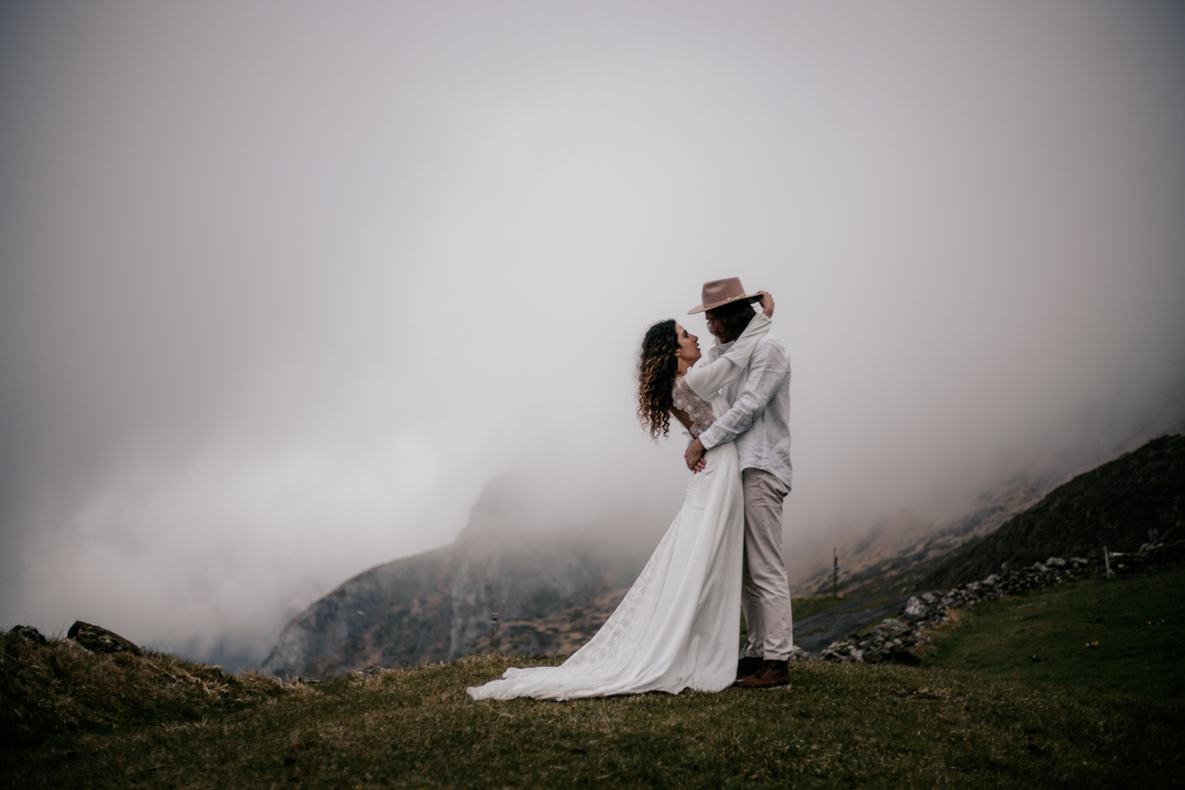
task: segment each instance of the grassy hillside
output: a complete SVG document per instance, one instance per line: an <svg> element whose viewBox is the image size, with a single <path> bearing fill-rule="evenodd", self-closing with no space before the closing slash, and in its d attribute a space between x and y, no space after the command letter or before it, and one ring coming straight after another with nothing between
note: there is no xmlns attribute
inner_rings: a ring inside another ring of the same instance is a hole
<svg viewBox="0 0 1185 790"><path fill-rule="evenodd" d="M1140 448L1076 477L1052 491L1036 505L1009 519L994 532L972 543L948 559L921 582L918 589L936 589L981 579L1006 567L1017 568L1052 557L1099 556L1104 545L1111 551L1131 552L1150 540L1149 530L1154 528L1165 543L1181 539L1185 518L1185 435L1168 435L1152 440Z"/></svg>
<svg viewBox="0 0 1185 790"><path fill-rule="evenodd" d="M7 749L34 747L56 736L68 738L82 732L119 732L161 724L222 716L249 708L267 698L283 695L285 690L271 678L251 671L233 677L217 667L198 665L167 654L147 652L140 656L124 652L106 655L92 653L67 640L53 640L41 647L12 632L0 636L0 744Z"/></svg>
<svg viewBox="0 0 1185 790"><path fill-rule="evenodd" d="M988 678L1055 683L1065 687L1082 687L1126 697L1185 701L1185 569L1179 568L1156 574L1110 580L1090 579L1034 595L983 603L971 609L957 612L951 625L936 630L926 655L930 665L971 671Z"/></svg>
<svg viewBox="0 0 1185 790"><path fill-rule="evenodd" d="M0 747L0 773L13 787L179 787L685 787L1092 787L1181 785L1184 762L1181 673L1183 570L1105 582L1092 581L976 607L939 633L923 667L805 664L794 667L794 686L787 690L644 696L568 702L471 702L464 687L495 677L510 664L539 663L497 656L280 688L249 677L234 694L217 674L204 691L192 665L166 667L174 676L128 696L142 698L140 711L52 726L20 747ZM5 652L5 721L15 679L34 671L47 678L46 660L60 645ZM47 698L70 697L78 667L61 667ZM193 696L191 704L153 707L142 699L180 691ZM116 658L79 655L109 668ZM94 695L81 708L108 704ZM33 715L35 700L25 700L24 716ZM117 661L130 667L140 660L126 655Z"/></svg>

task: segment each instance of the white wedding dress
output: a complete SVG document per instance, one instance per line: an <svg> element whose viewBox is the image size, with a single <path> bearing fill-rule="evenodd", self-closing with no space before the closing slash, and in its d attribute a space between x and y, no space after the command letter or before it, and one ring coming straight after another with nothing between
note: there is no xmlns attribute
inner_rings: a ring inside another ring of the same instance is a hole
<svg viewBox="0 0 1185 790"><path fill-rule="evenodd" d="M713 692L727 688L735 681L738 656L743 539L743 500L736 448L730 442L713 448L705 453L706 467L689 480L684 504L625 598L594 637L560 666L506 670L502 678L467 690L474 699L509 699L520 697L557 700L659 691L677 693L687 688ZM743 370L759 338L768 332L770 320L759 313L729 351L711 364L689 370L685 377L677 379L673 393L676 407L690 415L695 438L729 408L727 403L718 390ZM700 392L716 392L709 404L695 395L688 383L689 377Z"/></svg>

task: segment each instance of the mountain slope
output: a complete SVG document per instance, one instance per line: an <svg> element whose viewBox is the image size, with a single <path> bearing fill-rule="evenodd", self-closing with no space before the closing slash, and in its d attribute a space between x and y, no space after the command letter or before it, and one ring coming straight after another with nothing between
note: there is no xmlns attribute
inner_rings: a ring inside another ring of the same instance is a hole
<svg viewBox="0 0 1185 790"><path fill-rule="evenodd" d="M1026 475L1018 475L980 496L971 511L936 523L906 514L880 520L865 533L836 540L839 558L838 592L846 598L874 598L897 595L917 589L922 580L955 552L993 532L1010 518L1039 501L1041 494L1052 486L1052 480L1045 477L1034 479ZM791 589L796 595L831 595L833 590L832 567L823 567L807 574L791 572ZM830 558L830 547L816 543L813 547L795 547L791 541L788 552L797 548Z"/></svg>
<svg viewBox="0 0 1185 790"><path fill-rule="evenodd" d="M324 677L374 666L415 665L492 652L525 655L570 654L592 636L615 607L650 553L641 543L628 547L621 533L609 534L606 523L573 531L530 530L514 524L530 504L507 499L495 491L475 505L470 525L454 544L427 553L390 562L359 574L310 606L287 625L262 668L275 675ZM1006 562L1017 567L1055 555L1086 555L1106 544L1113 550L1132 550L1148 540L1148 528L1158 528L1163 539L1180 526L1185 515L1185 436L1165 436L1076 478L1040 498L1054 484L1047 478L1031 479L1022 475L981 498L973 511L938 526L886 520L853 547L840 578L840 589L847 598L878 598L915 589L943 588L988 576ZM791 592L831 594L830 569L794 583Z"/></svg>
<svg viewBox="0 0 1185 790"><path fill-rule="evenodd" d="M386 563L359 574L311 605L286 626L262 668L273 675L326 677L377 665L386 667L430 663L494 651L529 655L569 653L592 636L610 614L639 570L629 561L596 552L578 540L559 536L495 540L469 533L448 547Z"/></svg>
<svg viewBox="0 0 1185 790"><path fill-rule="evenodd" d="M1104 546L1113 551L1131 551L1150 540L1149 529L1157 529L1160 539L1169 539L1185 525L1185 436L1173 435L1157 438L1134 451L1076 477L1049 493L1036 505L1008 520L997 530L954 555L923 579L919 587L925 589L947 587L985 577L1005 566L1018 567L1054 556L1096 556Z"/></svg>

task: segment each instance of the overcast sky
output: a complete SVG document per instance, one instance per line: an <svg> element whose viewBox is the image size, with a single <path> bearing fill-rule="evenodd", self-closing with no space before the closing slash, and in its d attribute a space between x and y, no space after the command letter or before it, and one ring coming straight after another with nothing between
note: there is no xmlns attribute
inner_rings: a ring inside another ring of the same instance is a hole
<svg viewBox="0 0 1185 790"><path fill-rule="evenodd" d="M659 535L682 501L681 435L654 447L633 417L635 347L648 324L672 316L709 341L701 317L687 317L704 280L733 275L776 296L775 332L791 351L794 490L787 504L786 544L975 492L1007 472L1040 465L1058 453L1123 439L1185 394L1185 26L1174 3L1115 2L681 3L10 3L0 7L0 627L29 622L53 633L79 618L191 657L238 655L261 661L288 617L359 570L452 541L484 486L501 475L542 518L587 525L632 514Z"/></svg>

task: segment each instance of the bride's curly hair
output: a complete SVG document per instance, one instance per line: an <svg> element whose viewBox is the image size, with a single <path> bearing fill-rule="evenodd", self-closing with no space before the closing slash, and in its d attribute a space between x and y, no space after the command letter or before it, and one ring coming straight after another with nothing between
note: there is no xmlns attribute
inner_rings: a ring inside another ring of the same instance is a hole
<svg viewBox="0 0 1185 790"><path fill-rule="evenodd" d="M642 342L638 368L639 388L639 405L637 411L639 419L655 441L668 435L671 410L674 406L672 393L678 365L675 355L679 347L675 320L669 319L655 324L649 328Z"/></svg>

